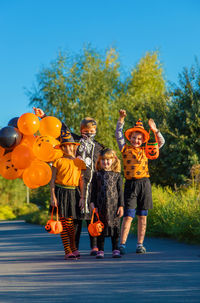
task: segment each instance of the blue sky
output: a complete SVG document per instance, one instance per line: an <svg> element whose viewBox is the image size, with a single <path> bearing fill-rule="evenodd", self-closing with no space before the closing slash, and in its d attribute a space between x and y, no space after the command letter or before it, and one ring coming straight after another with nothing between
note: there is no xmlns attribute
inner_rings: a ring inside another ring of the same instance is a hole
<svg viewBox="0 0 200 303"><path fill-rule="evenodd" d="M111 47L116 47L119 53L121 64L127 72L132 69L146 52L158 50L160 54L160 59L163 64L165 79L177 83L178 75L185 66L190 67L194 62L194 57L200 58L200 41L199 37L200 27L200 0L194 0L95 0L0 0L0 102L1 106L0 117L0 127L6 126L9 120L31 110L28 106L29 101L24 89L30 89L35 81L35 76L43 66L48 66L51 61L55 59L60 49L75 53L79 53L83 46L89 43L98 50L103 51Z"/></svg>

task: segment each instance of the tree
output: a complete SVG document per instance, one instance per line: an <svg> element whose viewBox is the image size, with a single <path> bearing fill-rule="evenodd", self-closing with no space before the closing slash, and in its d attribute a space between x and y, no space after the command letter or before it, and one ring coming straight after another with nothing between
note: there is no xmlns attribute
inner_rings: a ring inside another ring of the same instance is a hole
<svg viewBox="0 0 200 303"><path fill-rule="evenodd" d="M158 58L158 52L147 52L145 56L143 57L132 71L131 76L127 81L126 94L125 92L123 103L124 108L128 111L128 120L129 125L131 128L140 117L143 121L147 127L147 122L150 117L155 119L158 124L161 124L166 115L167 103L168 97L164 78L163 73L163 69L161 64Z"/></svg>
<svg viewBox="0 0 200 303"><path fill-rule="evenodd" d="M96 51L88 47L84 49L82 54L71 56L60 53L54 62L48 68L43 68L37 76L37 85L28 93L30 98L30 104L42 108L46 114L55 116L68 125L74 132L79 133L80 122L85 116L90 116L96 119L98 126L97 140L106 146L113 148L115 144L114 136L115 122L112 118L116 111L116 103L120 90L121 85L119 69L119 64L117 60L118 56L114 49L109 50L105 56L101 55Z"/></svg>
<svg viewBox="0 0 200 303"><path fill-rule="evenodd" d="M98 124L97 140L108 147L118 150L115 138L115 129L118 116L118 109L124 108L128 111L128 116L126 120L126 128L132 127L139 118L142 118L145 126L148 127L147 121L150 117L154 119L161 129L165 119L167 108L167 102L168 98L164 79L162 66L159 61L157 52L152 53L148 53L143 57L132 71L130 76L122 78L120 74L120 66L118 60L118 55L115 49L111 48L103 55L88 47L80 54L71 56L68 54L59 53L58 57L51 63L49 67L43 68L37 76L37 84L29 93L30 103L43 109L49 115L54 115L64 122L66 122L74 132L79 133L79 129L80 121L86 116L90 116L96 119ZM151 170L156 177L155 179L159 184L159 179L157 162L161 160L157 160L150 163ZM119 150L117 155L121 156Z"/></svg>
<svg viewBox="0 0 200 303"><path fill-rule="evenodd" d="M181 74L179 74L179 85L173 85L171 89L171 101L169 104L169 108L166 129L166 137L167 145L164 152L164 156L165 158L162 164L164 169L166 170L165 182L169 184L180 184L185 182L190 175L190 170L192 166L200 162L200 88L200 69L197 59L195 63L190 69L184 68Z"/></svg>

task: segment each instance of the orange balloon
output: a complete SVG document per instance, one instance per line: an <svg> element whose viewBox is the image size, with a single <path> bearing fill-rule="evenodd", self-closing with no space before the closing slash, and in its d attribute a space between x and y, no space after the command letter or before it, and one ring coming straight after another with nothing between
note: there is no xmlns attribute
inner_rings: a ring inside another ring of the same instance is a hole
<svg viewBox="0 0 200 303"><path fill-rule="evenodd" d="M59 137L61 133L61 129L62 125L61 121L55 117L51 116L48 116L44 118L40 121L40 126L39 131L42 137L43 136L51 136L55 138L57 138Z"/></svg>
<svg viewBox="0 0 200 303"><path fill-rule="evenodd" d="M27 187L34 188L48 184L50 181L52 176L52 172L50 167L48 164L38 160L34 160L30 166L24 171L23 176L23 180Z"/></svg>
<svg viewBox="0 0 200 303"><path fill-rule="evenodd" d="M40 122L37 116L32 113L26 113L22 115L19 118L17 123L19 131L24 134L27 135L32 135L38 131L40 124Z"/></svg>
<svg viewBox="0 0 200 303"><path fill-rule="evenodd" d="M31 189L34 189L39 187L39 185L34 183L31 179L31 177L29 173L29 168L28 168L24 170L22 177L24 184Z"/></svg>
<svg viewBox="0 0 200 303"><path fill-rule="evenodd" d="M0 174L1 174L3 178L11 180L11 179L15 179L20 177L23 171L24 170L19 169L16 167L14 165L11 160L11 154L12 154L11 152L6 154L1 158L0 165Z"/></svg>
<svg viewBox="0 0 200 303"><path fill-rule="evenodd" d="M33 161L31 166L34 167L34 168L37 173L37 180L40 186L41 186L45 185L49 183L52 177L52 171L50 166L46 163L42 161L36 160L34 161Z"/></svg>
<svg viewBox="0 0 200 303"><path fill-rule="evenodd" d="M31 163L35 157L31 149L26 145L21 144L15 147L11 154L11 158L12 162L15 166L16 167L20 169L24 169L30 166Z"/></svg>
<svg viewBox="0 0 200 303"><path fill-rule="evenodd" d="M4 155L5 151L5 149L4 148L0 146L0 158Z"/></svg>
<svg viewBox="0 0 200 303"><path fill-rule="evenodd" d="M52 137L48 136L41 136L37 138L33 146L33 152L34 154L39 160L47 162L51 162L58 158L62 157L63 154L61 150L53 148L60 143L59 142L59 141Z"/></svg>
<svg viewBox="0 0 200 303"><path fill-rule="evenodd" d="M32 148L35 141L36 141L37 137L38 136L30 135L23 135L23 137L20 143L21 144L27 145Z"/></svg>

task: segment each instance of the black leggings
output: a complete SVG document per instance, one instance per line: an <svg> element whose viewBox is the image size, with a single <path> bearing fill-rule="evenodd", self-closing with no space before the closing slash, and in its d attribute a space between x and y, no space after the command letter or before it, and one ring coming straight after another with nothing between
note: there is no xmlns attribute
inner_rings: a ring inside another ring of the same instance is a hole
<svg viewBox="0 0 200 303"><path fill-rule="evenodd" d="M82 221L84 220L74 220L75 234L75 240L77 249L79 249L79 245L81 232L82 228ZM92 250L95 247L97 247L97 237L92 237L88 232L90 240L90 246ZM91 220L85 220L87 224L87 228L89 224L90 224Z"/></svg>
<svg viewBox="0 0 200 303"><path fill-rule="evenodd" d="M119 230L115 229L114 228L114 233L112 237L111 235L112 246L112 250L118 250L118 246L120 235ZM101 235L97 237L97 246L99 250L104 251L104 246L105 236L103 235Z"/></svg>

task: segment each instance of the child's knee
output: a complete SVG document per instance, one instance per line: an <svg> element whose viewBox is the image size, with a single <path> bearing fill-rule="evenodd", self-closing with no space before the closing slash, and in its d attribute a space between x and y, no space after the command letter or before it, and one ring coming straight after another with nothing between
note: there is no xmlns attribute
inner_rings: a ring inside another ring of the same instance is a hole
<svg viewBox="0 0 200 303"><path fill-rule="evenodd" d="M147 220L147 216L138 216L138 223L141 224L146 224Z"/></svg>
<svg viewBox="0 0 200 303"><path fill-rule="evenodd" d="M123 222L126 223L124 224L132 222L133 218L131 216L127 216L123 218Z"/></svg>

